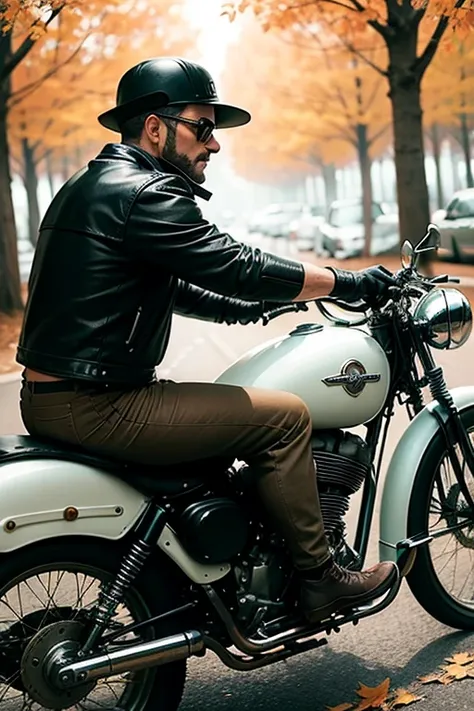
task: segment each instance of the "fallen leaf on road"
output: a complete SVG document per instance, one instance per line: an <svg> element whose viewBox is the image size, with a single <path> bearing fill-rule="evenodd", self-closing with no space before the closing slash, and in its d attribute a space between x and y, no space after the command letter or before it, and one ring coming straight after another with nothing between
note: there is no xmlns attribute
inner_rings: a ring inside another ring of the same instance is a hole
<svg viewBox="0 0 474 711"><path fill-rule="evenodd" d="M349 703L342 703L337 706L333 707L326 707L326 711L349 711L349 709L353 709L353 705Z"/></svg>
<svg viewBox="0 0 474 711"><path fill-rule="evenodd" d="M449 658L446 659L447 662L451 664L464 665L474 662L474 657L470 654L466 652L461 652L463 653L458 653Z"/></svg>
<svg viewBox="0 0 474 711"><path fill-rule="evenodd" d="M444 676L451 678L454 680L461 680L469 676L469 667L458 664L453 663L444 667Z"/></svg>
<svg viewBox="0 0 474 711"><path fill-rule="evenodd" d="M362 698L362 700L355 709L354 711L364 711L370 709L376 709L382 705L387 700L390 684L390 678L386 678L381 684L376 687L368 687L360 683L360 687L356 692L358 696Z"/></svg>
<svg viewBox="0 0 474 711"><path fill-rule="evenodd" d="M394 692L395 696L388 708L390 709L394 709L402 706L406 706L421 700L423 698L418 696L405 689L399 689Z"/></svg>
<svg viewBox="0 0 474 711"><path fill-rule="evenodd" d="M435 682L441 683L442 681L442 673L434 673L427 675L418 677L419 681L423 684L424 684L437 683Z"/></svg>

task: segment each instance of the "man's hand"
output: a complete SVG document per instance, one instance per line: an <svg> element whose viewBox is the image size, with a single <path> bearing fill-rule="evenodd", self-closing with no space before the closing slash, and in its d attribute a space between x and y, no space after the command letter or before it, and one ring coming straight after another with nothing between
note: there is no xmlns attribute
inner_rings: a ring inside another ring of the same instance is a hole
<svg viewBox="0 0 474 711"><path fill-rule="evenodd" d="M341 270L330 267L327 268L334 273L335 279L335 283L330 295L348 302L354 302L364 298L370 302L376 301L381 297L386 295L389 287L395 285L396 281L391 272L381 265L376 265L360 271L355 271Z"/></svg>

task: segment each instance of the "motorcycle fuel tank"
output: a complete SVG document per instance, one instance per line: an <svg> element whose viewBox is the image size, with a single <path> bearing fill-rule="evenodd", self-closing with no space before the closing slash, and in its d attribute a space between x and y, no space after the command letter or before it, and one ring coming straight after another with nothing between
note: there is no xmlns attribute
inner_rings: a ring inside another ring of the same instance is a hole
<svg viewBox="0 0 474 711"><path fill-rule="evenodd" d="M314 429L351 427L368 422L381 411L387 396L390 379L389 363L381 346L366 332L355 327L331 326L315 324L301 324L289 334L263 344L245 354L221 374L216 382L221 383L286 391L298 395L307 405L311 413Z"/></svg>

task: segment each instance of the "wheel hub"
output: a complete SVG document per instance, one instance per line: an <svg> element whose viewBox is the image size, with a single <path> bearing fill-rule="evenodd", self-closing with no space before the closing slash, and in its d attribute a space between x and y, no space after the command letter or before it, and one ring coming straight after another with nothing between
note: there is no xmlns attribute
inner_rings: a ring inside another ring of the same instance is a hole
<svg viewBox="0 0 474 711"><path fill-rule="evenodd" d="M80 622L74 621L66 621L53 623L41 629L28 643L21 660L21 671L24 688L34 700L46 708L55 709L65 709L75 704L88 695L95 686L95 682L91 682L63 690L54 683L54 673L58 663L65 664L74 660L80 648L80 642L84 628Z"/></svg>
<svg viewBox="0 0 474 711"><path fill-rule="evenodd" d="M449 512L446 517L447 525L453 527L460 523L463 518L469 519L472 514L462 495L460 487L458 483L450 487L446 500L446 502L449 508ZM452 533L463 547L473 549L474 547L474 536L473 534L474 522L465 528L456 530Z"/></svg>

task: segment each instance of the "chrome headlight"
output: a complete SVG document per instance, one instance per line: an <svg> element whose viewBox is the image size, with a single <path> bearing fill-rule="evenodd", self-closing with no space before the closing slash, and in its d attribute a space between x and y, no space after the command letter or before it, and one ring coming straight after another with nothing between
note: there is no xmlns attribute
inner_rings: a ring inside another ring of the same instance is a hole
<svg viewBox="0 0 474 711"><path fill-rule="evenodd" d="M463 345L469 338L472 328L472 311L468 299L459 291L455 289L436 288L424 296L415 307L414 314L415 320L422 322L426 327L426 340L429 345L438 349L454 349Z"/></svg>

